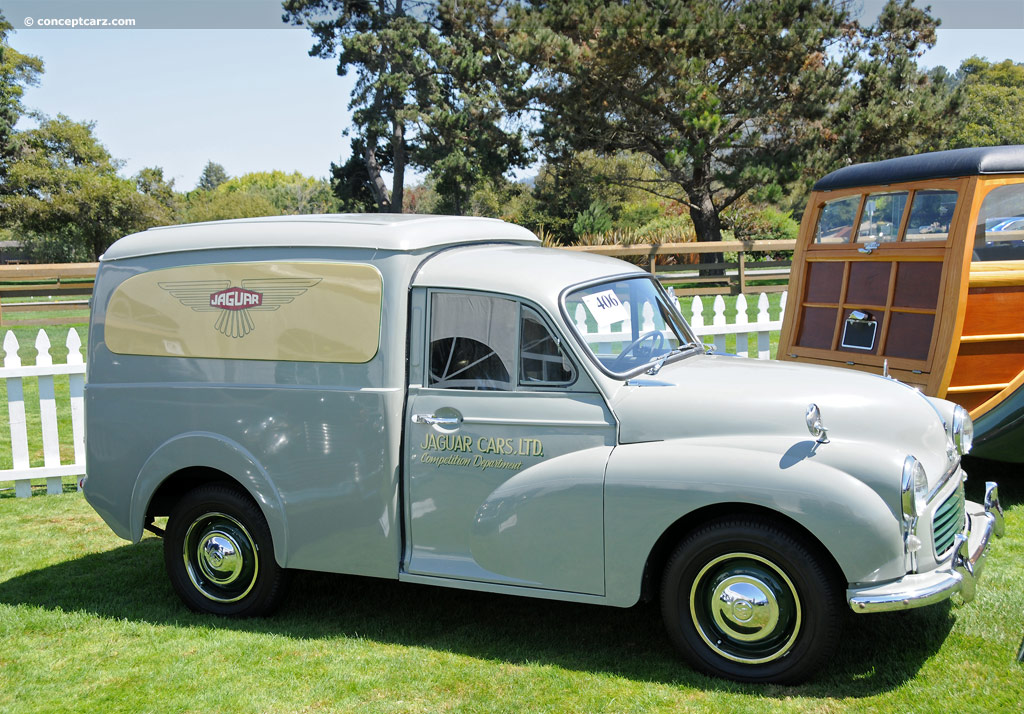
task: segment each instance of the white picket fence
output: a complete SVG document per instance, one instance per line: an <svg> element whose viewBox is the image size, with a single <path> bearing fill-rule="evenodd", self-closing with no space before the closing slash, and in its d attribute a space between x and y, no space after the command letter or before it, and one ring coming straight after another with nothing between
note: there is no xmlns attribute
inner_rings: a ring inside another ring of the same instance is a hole
<svg viewBox="0 0 1024 714"><path fill-rule="evenodd" d="M21 347L13 332L7 331L3 341L4 358L0 378L6 380L7 392L12 469L0 470L0 482L13 481L17 497L31 496L31 479L46 479L47 494L62 493L62 476L85 474L83 400L85 365L81 351L82 343L76 330L69 329L65 343L69 351L66 364L53 364L48 336L42 329L38 333L34 345L37 352L34 366L22 366ZM717 295L712 300L712 318L709 324L703 318L705 305L701 297L693 297L690 302L692 312L691 325L698 336L714 342L717 351L725 352L727 335L736 335L738 354L765 359L769 358L770 333L780 331L787 297L783 292L777 320L770 319L768 296L762 292L757 299L757 317L751 322L747 315L748 302L744 295L739 295L736 302L737 314L732 322L726 322L724 299ZM36 378L38 382L40 425L44 464L31 467L23 382L23 378ZM62 436L66 445L69 434L59 434L54 379L55 375L68 375L70 407L72 427L70 437L74 458L71 464L61 464L60 447ZM587 330L585 312L581 304L574 317L590 342L620 342L631 333L629 324L620 324L618 330L600 334ZM650 304L643 306L641 333L667 328ZM749 335L756 335L757 350L749 350Z"/></svg>
<svg viewBox="0 0 1024 714"><path fill-rule="evenodd" d="M726 338L730 335L736 336L736 345L733 353L753 358L769 359L771 332L780 332L785 309L787 293L783 292L776 319L772 320L769 311L769 299L767 293L760 293L757 299L757 315L753 321L749 320L747 296L741 294L736 297L736 314L731 322L726 321L726 306L722 295L702 298L696 295L690 299L691 316L689 323L698 337L719 352L727 352ZM630 318L609 326L596 326L592 321L588 324L587 308L581 303L576 306L573 318L579 331L598 355L617 354L622 344L632 333ZM672 336L658 310L650 303L645 303L640 309L641 324L638 334L662 332L668 341ZM712 319L709 323L704 320L705 300L711 300ZM749 337L756 336L756 349L751 350ZM673 299L676 299L670 288L668 292ZM631 313L626 302L626 315Z"/></svg>
<svg viewBox="0 0 1024 714"><path fill-rule="evenodd" d="M703 317L704 305L699 296L693 296L691 303L692 317L688 322L700 338L712 337L717 352L726 352L726 335L736 335L736 353L753 358L770 359L770 337L772 332L780 332L787 302L787 292L782 292L777 320L771 320L769 312L769 301L767 293L760 293L756 301L757 315L752 323L747 315L748 303L745 294L737 295L736 304L737 315L733 322L726 324L724 299L721 295L715 296L712 303L713 316L710 324L706 324ZM753 354L749 347L749 335L756 335L757 349Z"/></svg>
<svg viewBox="0 0 1024 714"><path fill-rule="evenodd" d="M37 353L34 366L23 366L19 352L21 347L13 332L7 331L3 342L4 358L0 378L6 380L10 436L12 469L0 470L0 481L14 481L16 496L27 497L31 495L31 479L46 478L47 494L62 494L62 476L85 474L83 393L84 389L85 365L81 351L82 343L76 330L70 328L65 343L69 351L66 364L54 364L50 352L51 343L45 331L39 330L35 343ZM34 377L38 380L40 424L44 466L30 466L28 424L26 418L23 379ZM62 464L60 453L61 436L58 429L57 410L54 382L55 375L68 375L72 433L70 437L74 455L74 464Z"/></svg>

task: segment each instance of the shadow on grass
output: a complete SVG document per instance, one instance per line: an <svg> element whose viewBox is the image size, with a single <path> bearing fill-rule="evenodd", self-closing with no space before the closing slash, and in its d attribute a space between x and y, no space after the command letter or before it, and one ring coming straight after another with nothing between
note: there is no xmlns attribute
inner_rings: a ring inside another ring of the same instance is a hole
<svg viewBox="0 0 1024 714"><path fill-rule="evenodd" d="M925 661L939 649L956 619L948 605L905 613L860 617L848 612L845 633L836 656L812 682L798 687L740 685L700 675L687 667L673 651L662 629L659 608L648 603L625 609L537 600L399 583L395 581L295 571L289 596L280 612L266 619L232 620L191 613L176 599L163 572L161 541L148 537L139 544L90 555L30 572L0 583L0 603L83 612L106 618L140 621L158 625L189 626L272 634L308 641L358 637L384 643L427 648L515 664L548 664L576 671L605 672L630 679L773 697L798 696L865 697L895 688L914 677Z"/></svg>
<svg viewBox="0 0 1024 714"><path fill-rule="evenodd" d="M969 477L966 488L966 494L969 499L981 502L984 496L984 482L989 481L994 481L998 483L1001 503L1006 508L1024 503L1024 464L1016 464L987 460L968 456L964 458L962 464Z"/></svg>

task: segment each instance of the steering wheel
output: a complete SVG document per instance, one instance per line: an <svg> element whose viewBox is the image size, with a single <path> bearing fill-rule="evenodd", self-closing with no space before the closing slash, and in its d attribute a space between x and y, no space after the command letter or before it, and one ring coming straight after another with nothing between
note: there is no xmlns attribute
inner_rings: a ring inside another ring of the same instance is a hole
<svg viewBox="0 0 1024 714"><path fill-rule="evenodd" d="M654 330L640 336L627 345L615 360L613 369L617 369L621 366L625 366L627 356L632 352L635 356L635 364L640 364L649 360L655 351L666 344L666 340L662 332ZM648 341L652 344L644 349L643 344Z"/></svg>

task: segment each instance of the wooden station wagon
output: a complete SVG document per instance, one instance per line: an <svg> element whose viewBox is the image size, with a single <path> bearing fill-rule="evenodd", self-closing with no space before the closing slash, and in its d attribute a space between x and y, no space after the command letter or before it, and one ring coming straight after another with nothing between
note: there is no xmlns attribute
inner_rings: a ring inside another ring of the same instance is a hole
<svg viewBox="0 0 1024 714"><path fill-rule="evenodd" d="M974 421L974 455L1013 462L1024 462L1024 261L1024 145L944 151L851 166L834 171L816 183L801 227L789 288L790 298L779 346L780 358L890 374L930 396L945 398L966 407Z"/></svg>

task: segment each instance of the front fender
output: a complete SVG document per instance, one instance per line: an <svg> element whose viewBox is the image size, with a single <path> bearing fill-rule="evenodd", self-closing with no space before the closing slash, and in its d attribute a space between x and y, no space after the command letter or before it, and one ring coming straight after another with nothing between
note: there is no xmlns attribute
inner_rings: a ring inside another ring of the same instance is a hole
<svg viewBox="0 0 1024 714"><path fill-rule="evenodd" d="M802 525L831 553L849 582L872 582L905 576L905 561L899 524L888 504L869 485L814 456L813 451L798 444L785 448L755 448L731 438L725 443L701 443L680 439L618 446L613 452L608 465L605 496L607 571L607 594L612 603L628 606L639 600L644 567L656 542L675 522L701 508L724 504L751 505L777 512ZM787 458L795 449L813 455L797 459ZM833 443L833 451L845 447Z"/></svg>
<svg viewBox="0 0 1024 714"><path fill-rule="evenodd" d="M136 480L131 499L130 516L131 539L136 542L142 537L148 507L156 491L167 478L183 469L199 467L211 468L228 475L246 490L258 505L266 519L272 535L276 561L284 568L287 564L287 523L284 509L273 481L251 453L239 444L218 434L206 432L192 432L178 435L161 444L144 464Z"/></svg>

